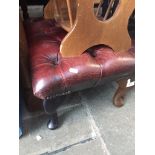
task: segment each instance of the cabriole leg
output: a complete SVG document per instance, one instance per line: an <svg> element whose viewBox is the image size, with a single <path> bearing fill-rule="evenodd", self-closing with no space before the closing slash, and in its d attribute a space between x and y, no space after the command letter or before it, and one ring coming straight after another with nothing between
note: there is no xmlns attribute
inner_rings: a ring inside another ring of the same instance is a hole
<svg viewBox="0 0 155 155"><path fill-rule="evenodd" d="M133 85L134 87L133 82L129 83L130 82L130 78L126 78L118 81L117 82L119 86L115 93L115 94L113 98L113 104L118 107L120 107L124 105L124 99L127 91L128 91ZM133 79L132 77L131 79Z"/></svg>

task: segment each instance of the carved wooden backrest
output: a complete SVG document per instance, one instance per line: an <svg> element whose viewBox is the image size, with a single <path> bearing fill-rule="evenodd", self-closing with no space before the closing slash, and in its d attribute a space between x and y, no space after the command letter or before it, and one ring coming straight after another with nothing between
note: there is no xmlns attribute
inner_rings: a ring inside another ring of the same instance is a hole
<svg viewBox="0 0 155 155"><path fill-rule="evenodd" d="M114 14L110 19L106 20L105 20L107 17L107 13L105 16L103 20L103 21L97 19L97 18L94 13L94 0L59 0L55 0L56 4L56 9L59 15L59 20L57 20L60 24L61 28L62 27L69 32L68 33L61 43L60 50L62 56L67 57L76 56L81 54L86 50L94 45L103 44L110 46L114 51L123 51L128 50L131 46L131 39L128 33L128 22L129 18L133 11L134 10L135 2L134 0L120 0L119 4ZM63 6L68 12L68 18L64 10L64 13L62 13L63 9L62 10ZM111 0L109 6L115 1ZM68 26L67 24L68 21Z"/></svg>

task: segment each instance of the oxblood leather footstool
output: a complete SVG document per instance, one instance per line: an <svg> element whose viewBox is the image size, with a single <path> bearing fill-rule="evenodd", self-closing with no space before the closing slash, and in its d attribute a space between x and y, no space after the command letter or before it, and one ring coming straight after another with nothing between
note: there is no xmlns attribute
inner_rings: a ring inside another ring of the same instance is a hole
<svg viewBox="0 0 155 155"><path fill-rule="evenodd" d="M109 81L115 81L123 79L127 79L134 75L134 67L135 63L134 52L134 47L132 47L127 51L119 52L115 52L111 49L107 47L102 45L94 47L85 51L82 55L74 57L68 57L66 58L62 57L59 51L60 44L62 40L67 33L59 27L57 27L55 21L51 20L35 19L29 19L25 24L26 32L28 41L29 49L30 66L31 70L33 92L35 96L43 100L43 105L46 113L50 115L50 119L48 123L48 129L54 129L58 127L58 119L56 110L57 108L58 102L62 102L65 95L70 94L70 93L97 86L105 83ZM120 93L117 101L122 97ZM122 104L118 104L119 107Z"/></svg>

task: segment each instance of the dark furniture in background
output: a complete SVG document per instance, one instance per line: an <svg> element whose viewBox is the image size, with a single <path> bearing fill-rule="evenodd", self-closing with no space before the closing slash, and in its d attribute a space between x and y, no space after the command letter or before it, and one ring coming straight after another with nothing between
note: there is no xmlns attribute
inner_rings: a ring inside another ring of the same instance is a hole
<svg viewBox="0 0 155 155"><path fill-rule="evenodd" d="M30 70L29 66L28 49L27 41L25 33L25 31L22 18L20 16L19 19L19 75L21 88L23 93L23 97L26 105L29 111L36 111L41 110L43 109L42 102L41 100L34 96L32 90L32 86Z"/></svg>

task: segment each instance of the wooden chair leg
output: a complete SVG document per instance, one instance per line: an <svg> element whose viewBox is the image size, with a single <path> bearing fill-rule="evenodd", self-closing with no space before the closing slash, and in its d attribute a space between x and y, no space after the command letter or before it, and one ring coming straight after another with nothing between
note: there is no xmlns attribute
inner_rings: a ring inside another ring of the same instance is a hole
<svg viewBox="0 0 155 155"><path fill-rule="evenodd" d="M120 107L124 105L124 100L126 93L132 86L130 86L128 87L127 85L129 78L126 78L118 81L117 82L119 86L114 95L113 100L113 104L118 107Z"/></svg>

